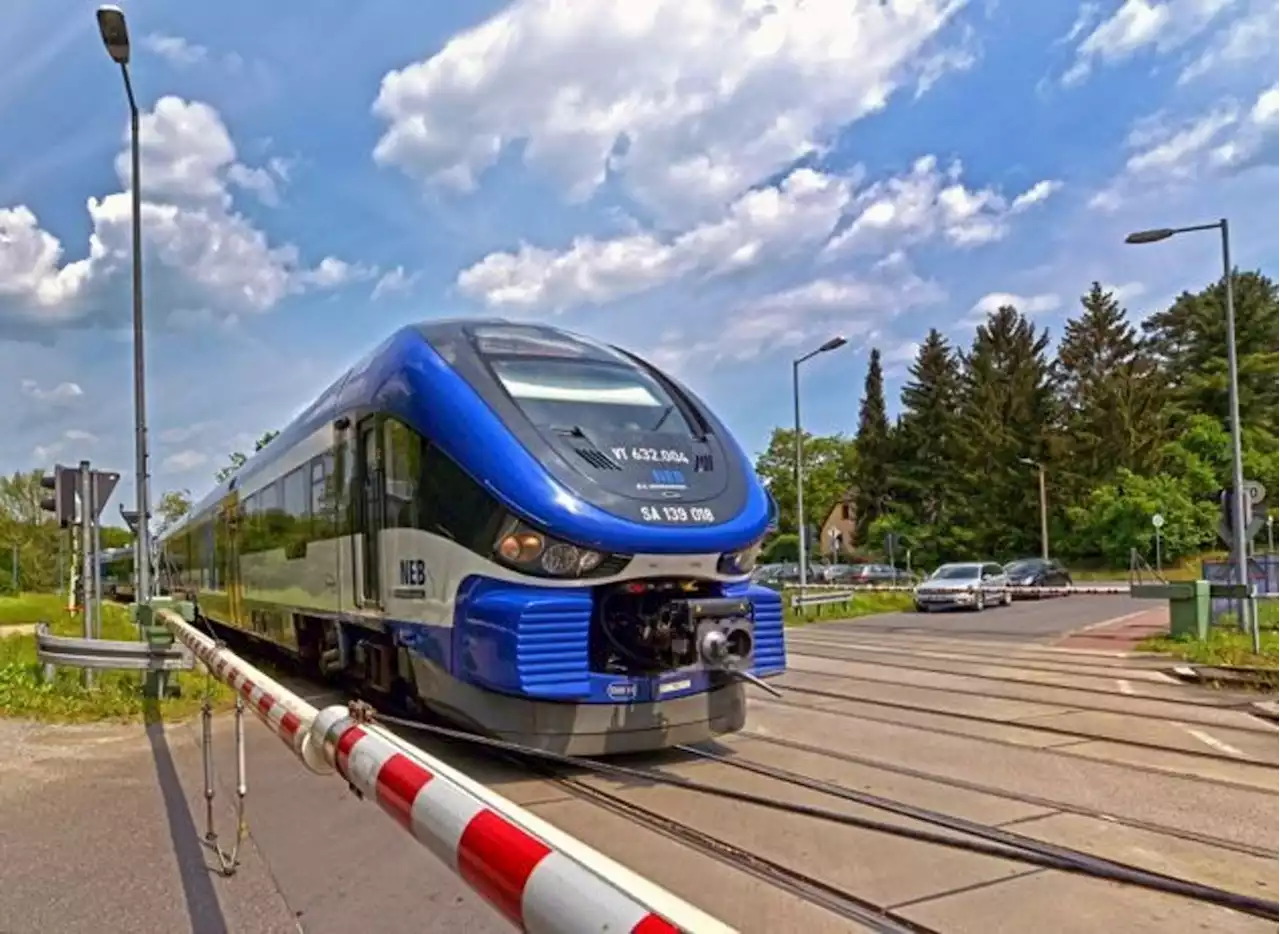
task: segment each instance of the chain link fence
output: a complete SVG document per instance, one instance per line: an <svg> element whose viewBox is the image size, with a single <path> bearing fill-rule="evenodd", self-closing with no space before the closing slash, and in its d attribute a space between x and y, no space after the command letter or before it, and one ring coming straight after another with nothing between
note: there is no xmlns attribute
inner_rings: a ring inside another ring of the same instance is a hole
<svg viewBox="0 0 1280 934"><path fill-rule="evenodd" d="M1256 588L1258 621L1261 628L1276 628L1280 603L1280 555L1272 553L1251 556L1248 562L1248 574L1250 583ZM1235 562L1227 560L1215 561L1202 561L1202 578L1210 582L1229 584L1235 582ZM1233 625L1237 623L1237 601L1227 598L1211 600L1211 625Z"/></svg>

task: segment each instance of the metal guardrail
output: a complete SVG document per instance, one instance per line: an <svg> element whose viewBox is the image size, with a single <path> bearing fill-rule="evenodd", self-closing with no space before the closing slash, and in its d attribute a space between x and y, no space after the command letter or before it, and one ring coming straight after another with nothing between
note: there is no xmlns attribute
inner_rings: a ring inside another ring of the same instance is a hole
<svg viewBox="0 0 1280 934"><path fill-rule="evenodd" d="M164 648L153 648L148 642L112 640L60 636L50 633L48 623L40 622L35 629L37 657L42 666L45 680L51 680L56 668L68 668L106 670L132 670L164 673L194 669L195 657L185 646L176 643Z"/></svg>

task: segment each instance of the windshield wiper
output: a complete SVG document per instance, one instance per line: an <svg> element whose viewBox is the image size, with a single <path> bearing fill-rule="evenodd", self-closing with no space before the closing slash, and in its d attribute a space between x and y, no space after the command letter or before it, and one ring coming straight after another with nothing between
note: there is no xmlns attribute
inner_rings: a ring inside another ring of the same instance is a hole
<svg viewBox="0 0 1280 934"><path fill-rule="evenodd" d="M668 418L675 410L676 406L673 404L669 404L665 408L661 416L655 425L652 426L651 431L658 431Z"/></svg>

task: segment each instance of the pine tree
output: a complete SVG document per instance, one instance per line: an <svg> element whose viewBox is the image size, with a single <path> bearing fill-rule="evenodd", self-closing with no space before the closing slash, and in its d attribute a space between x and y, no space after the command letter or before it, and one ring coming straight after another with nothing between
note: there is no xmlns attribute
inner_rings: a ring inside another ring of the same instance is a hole
<svg viewBox="0 0 1280 934"><path fill-rule="evenodd" d="M1005 558L1038 553L1039 505L1034 469L1020 461L1024 458L1047 464L1051 457L1057 410L1049 364L1044 355L1050 338L1046 330L1037 336L1034 325L1011 306L1001 306L978 329L969 352L962 357L963 371L958 412L956 471L961 495L961 520L969 535L974 557Z"/></svg>
<svg viewBox="0 0 1280 934"><path fill-rule="evenodd" d="M890 468L892 457L892 444L884 394L883 372L878 348L871 348L860 408L858 429L854 444L857 468L857 479L855 495L860 540L870 523L884 513L890 498Z"/></svg>
<svg viewBox="0 0 1280 934"><path fill-rule="evenodd" d="M1094 282L1089 293L1081 298L1082 315L1067 322L1054 369L1062 406L1064 436L1056 474L1070 499L1086 496L1092 489L1111 480L1120 467L1141 473L1154 467L1163 440L1162 396L1152 357L1142 350L1142 343L1115 296Z"/></svg>
<svg viewBox="0 0 1280 934"><path fill-rule="evenodd" d="M1225 303L1223 284L1218 281L1196 294L1182 293L1168 310L1154 314L1142 325L1182 416L1198 413L1213 415L1225 423L1229 420ZM1239 406L1242 425L1275 436L1280 410L1280 395L1277 391L1277 321L1279 309L1276 284L1259 272L1232 273L1239 384Z"/></svg>
<svg viewBox="0 0 1280 934"><path fill-rule="evenodd" d="M912 543L923 561L937 560L956 545L951 522L955 509L955 463L958 394L960 382L959 362L942 333L932 328L918 350L901 394L902 410L896 435L898 455L893 475L896 497L917 532L918 541Z"/></svg>

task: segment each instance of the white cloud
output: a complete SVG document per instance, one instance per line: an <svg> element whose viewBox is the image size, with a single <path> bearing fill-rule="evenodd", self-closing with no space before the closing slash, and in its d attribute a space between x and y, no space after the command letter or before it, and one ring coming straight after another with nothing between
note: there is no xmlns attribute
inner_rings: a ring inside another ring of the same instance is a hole
<svg viewBox="0 0 1280 934"><path fill-rule="evenodd" d="M142 41L143 47L162 58L174 67L184 67L204 63L208 58L208 49L201 45L192 43L180 37L157 34L151 34L144 37Z"/></svg>
<svg viewBox="0 0 1280 934"><path fill-rule="evenodd" d="M797 169L777 185L750 191L736 200L718 220L698 225L666 241L651 233L639 233L609 240L580 237L563 253L523 244L516 253L492 253L458 275L458 286L463 293L490 306L524 310L559 310L583 303L602 303L639 293L690 274L716 275L750 266L820 244L828 237L852 197L848 181L808 169Z"/></svg>
<svg viewBox="0 0 1280 934"><path fill-rule="evenodd" d="M405 294L412 290L419 277L419 273L407 274L402 266L398 266L380 276L371 293L371 299L375 301L393 294Z"/></svg>
<svg viewBox="0 0 1280 934"><path fill-rule="evenodd" d="M712 277L772 263L822 247L828 260L850 253L883 253L938 236L958 247L975 246L1002 238L1008 231L1007 217L1048 197L1058 183L1040 181L1011 204L994 189L968 190L960 180L961 166L957 163L941 173L933 156L918 159L908 174L878 182L855 195L851 179L798 168L778 184L749 191L731 204L722 216L665 239L649 231L606 240L579 236L567 250L557 251L524 244L514 253L492 253L458 275L457 283L462 293L491 307L527 311L557 311L583 304L600 304L637 294L689 276Z"/></svg>
<svg viewBox="0 0 1280 934"><path fill-rule="evenodd" d="M269 310L285 298L310 288L329 288L350 280L357 268L329 256L312 270L302 266L294 245L272 246L264 233L233 209L229 184L252 187L261 197L267 190L256 171L237 162L235 148L217 112L207 105L166 96L141 117L139 132L143 178L142 228L147 250L148 299L153 307L198 309L213 320ZM93 228L85 258L63 263L63 247L54 235L40 228L35 213L23 205L0 209L0 328L17 331L115 320L128 310L114 290L122 286L131 264L131 200L127 190L88 200L87 208ZM129 185L128 156L123 152L115 163L123 186Z"/></svg>
<svg viewBox="0 0 1280 934"><path fill-rule="evenodd" d="M166 457L162 463L162 469L166 471L179 474L188 472L208 464L210 457L203 452L192 449L184 449Z"/></svg>
<svg viewBox="0 0 1280 934"><path fill-rule="evenodd" d="M1145 294L1147 290L1145 284L1134 281L1118 284L1104 283L1100 284L1104 292L1110 292L1115 300L1122 305L1131 300Z"/></svg>
<svg viewBox="0 0 1280 934"><path fill-rule="evenodd" d="M22 394L32 400L43 403L66 404L73 402L81 398L84 394L80 385L74 382L64 381L48 389L43 389L34 379L23 379L20 384Z"/></svg>
<svg viewBox="0 0 1280 934"><path fill-rule="evenodd" d="M32 450L32 458L37 465L49 465L62 454L74 455L78 459L85 446L95 444L98 440L97 436L87 431L76 429L65 430L55 441L36 445Z"/></svg>
<svg viewBox="0 0 1280 934"><path fill-rule="evenodd" d="M854 219L826 246L828 257L853 251L882 250L938 236L957 247L971 247L999 240L1008 234L1008 217L1046 199L1060 186L1056 181L1040 181L1011 202L993 188L969 189L960 181L962 166L954 161L945 172L939 169L936 157L926 156L917 160L907 174L878 182L861 192L849 214Z"/></svg>
<svg viewBox="0 0 1280 934"><path fill-rule="evenodd" d="M1277 47L1277 26L1280 21L1274 3L1258 3L1248 14L1233 20L1221 29L1201 54L1183 68L1178 78L1178 84L1187 84L1203 76L1236 68L1274 54Z"/></svg>
<svg viewBox="0 0 1280 934"><path fill-rule="evenodd" d="M1092 198L1089 205L1099 209L1113 210L1135 195L1151 189L1162 190L1171 185L1188 184L1266 164L1275 165L1277 150L1277 114L1280 107L1280 87L1274 85L1261 93L1247 110L1234 100L1227 100L1201 114L1173 124L1160 115L1138 121L1126 142L1131 152L1119 177Z"/></svg>
<svg viewBox="0 0 1280 934"><path fill-rule="evenodd" d="M981 297L971 308L963 323L972 324L985 322L986 316L1005 306L1012 306L1024 315L1036 315L1056 310L1063 304L1059 295L1051 293L1024 295L1005 292L991 292Z"/></svg>
<svg viewBox="0 0 1280 934"><path fill-rule="evenodd" d="M556 181L574 200L586 199L613 173L631 196L673 223L686 224L712 216L754 184L828 145L835 130L883 108L892 93L914 77L959 66L965 56L937 59L938 36L966 0L654 0L622 4L519 0L481 25L454 37L434 57L385 74L373 111L389 125L373 153L380 164L395 166L425 183L469 191L507 148L522 143L525 164Z"/></svg>
<svg viewBox="0 0 1280 934"><path fill-rule="evenodd" d="M1162 54L1179 48L1206 30L1221 13L1236 0L1125 0L1112 15L1098 24L1077 46L1075 62L1063 76L1063 82L1069 85L1078 83L1087 77L1096 62L1117 63L1149 47Z"/></svg>
<svg viewBox="0 0 1280 934"><path fill-rule="evenodd" d="M649 355L655 363L678 373L695 363L700 371L724 361L746 361L775 349L806 347L838 334L855 343L867 343L881 328L903 313L944 301L945 293L937 283L922 279L910 270L903 255L896 252L863 274L821 278L753 300L732 309L721 321L699 320L696 330L674 329L663 334Z"/></svg>

